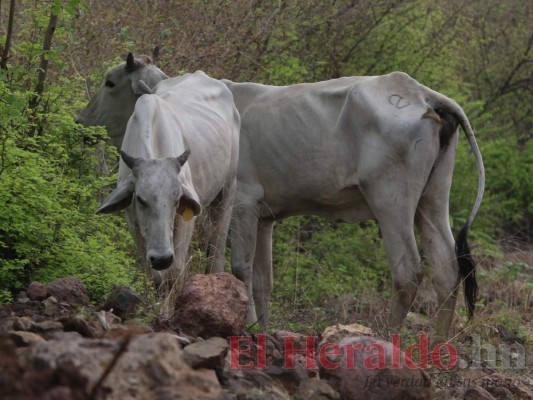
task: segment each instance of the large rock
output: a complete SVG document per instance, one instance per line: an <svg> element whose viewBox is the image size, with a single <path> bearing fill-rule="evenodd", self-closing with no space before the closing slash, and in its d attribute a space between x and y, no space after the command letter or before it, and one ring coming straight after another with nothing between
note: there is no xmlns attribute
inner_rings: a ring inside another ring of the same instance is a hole
<svg viewBox="0 0 533 400"><path fill-rule="evenodd" d="M166 333L157 333L138 336L131 339L125 351L121 354L112 370L103 382L98 392L108 400L137 399L173 399L208 400L221 398L220 386L188 366L183 359L180 347L174 336ZM109 364L114 358L123 341L119 340L89 339L73 336L65 337L61 341L55 340L35 344L22 354L20 364L24 371L24 378L41 398L56 398L56 393L75 399L91 392Z"/></svg>
<svg viewBox="0 0 533 400"><path fill-rule="evenodd" d="M176 310L171 322L172 328L192 336L200 336L206 338L217 336L227 336L240 334L245 326L248 300L244 283L227 272L207 275L194 275L186 282L182 292L177 299L175 305Z"/></svg>
<svg viewBox="0 0 533 400"><path fill-rule="evenodd" d="M32 300L42 301L48 297L48 290L47 286L39 282L35 281L33 281L28 287L26 291L26 294L29 299Z"/></svg>
<svg viewBox="0 0 533 400"><path fill-rule="evenodd" d="M127 287L123 286L118 286L110 293L103 307L104 310L107 310L112 312L123 320L134 311L135 307L141 302L141 298L131 289Z"/></svg>
<svg viewBox="0 0 533 400"><path fill-rule="evenodd" d="M89 297L85 286L79 279L71 277L66 277L57 279L47 284L48 296L54 296L58 302L64 302L73 305L85 305L89 303Z"/></svg>
<svg viewBox="0 0 533 400"><path fill-rule="evenodd" d="M187 346L183 349L184 357L188 364L195 369L202 368L214 369L216 367L224 365L224 361L229 349L229 344L226 339L218 337L213 337L204 341L202 340Z"/></svg>
<svg viewBox="0 0 533 400"><path fill-rule="evenodd" d="M392 343L366 336L359 337L344 337L337 345L342 352L340 356L326 357L330 365L320 364L320 373L322 378L327 379L331 386L339 392L342 398L353 400L432 400L434 391L430 377L423 369L411 369L406 366L406 357L404 353L393 347ZM393 365L393 352L398 355L399 365ZM378 354L383 354L383 363L379 359Z"/></svg>

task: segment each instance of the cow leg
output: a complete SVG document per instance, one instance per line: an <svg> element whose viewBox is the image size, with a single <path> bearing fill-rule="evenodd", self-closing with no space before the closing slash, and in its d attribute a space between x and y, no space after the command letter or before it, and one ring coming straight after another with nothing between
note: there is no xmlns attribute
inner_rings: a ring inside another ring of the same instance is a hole
<svg viewBox="0 0 533 400"><path fill-rule="evenodd" d="M394 331L399 330L415 298L420 283L421 283L423 276L420 257L417 249L414 231L414 221L411 219L396 218L396 215L377 217L382 233L389 263L392 269L393 277L393 291L389 319L389 328Z"/></svg>
<svg viewBox="0 0 533 400"><path fill-rule="evenodd" d="M255 323L257 319L253 294L253 262L255 254L258 225L258 219L256 207L246 203L236 203L233 210L230 227L231 255L231 264L233 274L245 284L249 301L248 305L247 324Z"/></svg>
<svg viewBox="0 0 533 400"><path fill-rule="evenodd" d="M215 273L224 272L225 268L225 251L232 210L233 200L234 202L236 182L234 182L228 190L224 189L221 194L222 196L221 200L215 204L211 211L211 227L212 231L208 243L208 260L207 273Z"/></svg>
<svg viewBox="0 0 533 400"><path fill-rule="evenodd" d="M437 327L436 331L439 339L447 339L453 318L456 304L457 290L460 283L460 278L459 271L455 255L455 246L454 239L449 224L447 210L445 213L441 211L428 199L422 200L417 213L417 224L420 230L421 240L424 257L428 262L432 269L434 287L437 294L438 307L437 320Z"/></svg>
<svg viewBox="0 0 533 400"><path fill-rule="evenodd" d="M258 229L255 254L253 266L253 294L260 326L263 331L268 331L269 317L268 307L273 287L272 256L272 235L274 222L269 220L267 221L260 221L258 225Z"/></svg>
<svg viewBox="0 0 533 400"><path fill-rule="evenodd" d="M379 224L382 234L387 257L392 270L393 278L393 290L389 318L389 329L393 332L399 329L415 297L423 275L420 256L417 248L414 230L414 218L418 195L412 191L414 185L407 184L401 175L385 179L375 179L370 183L364 183L362 192Z"/></svg>
<svg viewBox="0 0 533 400"><path fill-rule="evenodd" d="M453 168L455 154L456 136L453 141L439 156L436 166L419 203L416 216L416 222L420 232L423 253L431 268L433 277L433 283L437 296L438 307L436 332L439 339L444 340L449 336L449 331L454 315L458 287L460 283L460 274L455 253L455 243L449 222L449 206L448 202L452 180Z"/></svg>

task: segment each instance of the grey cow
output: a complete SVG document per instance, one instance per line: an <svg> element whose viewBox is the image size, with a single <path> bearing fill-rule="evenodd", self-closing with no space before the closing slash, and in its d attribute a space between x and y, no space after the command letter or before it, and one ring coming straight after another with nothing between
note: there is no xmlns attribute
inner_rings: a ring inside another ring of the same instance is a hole
<svg viewBox="0 0 533 400"><path fill-rule="evenodd" d="M236 201L231 224L232 268L236 275L245 282L251 299L248 317L249 322L256 321L258 315L263 328L268 326L268 304L272 288L272 230L274 221L291 215L314 214L331 219L352 222L376 217L382 231L389 262L393 271L394 291L389 322L391 329L398 329L415 297L422 275L421 262L414 235L415 223L420 230L423 248L431 266L438 299L437 333L443 338L448 335L455 308L457 290L462 278L468 309L473 314L477 290L474 267L466 241L467 233L479 208L484 188L484 169L482 159L468 120L462 109L452 100L422 85L402 72L373 77L349 77L316 83L279 87L249 83L224 82L231 90L241 117L240 153ZM479 176L478 194L472 212L455 242L449 224L449 197L458 135L457 125L462 125L477 161ZM108 107L116 107L112 99L108 99Z"/></svg>
<svg viewBox="0 0 533 400"><path fill-rule="evenodd" d="M231 93L225 85L199 71L195 73L162 81L153 89L154 93L142 95L135 104L134 112L129 119L121 147L122 160L120 164L117 187L104 202L98 213L107 213L125 209L129 228L152 271L165 271L158 281L175 278L183 271L193 228L193 219L206 207L210 208L208 213L213 223L212 246L215 251L212 261L213 271L222 271L224 267L224 250L230 218L232 202L235 194L240 120ZM104 90L117 88L104 85Z"/></svg>
<svg viewBox="0 0 533 400"><path fill-rule="evenodd" d="M155 66L152 57L143 55L136 57L129 53L125 62L109 70L97 92L93 95L89 103L77 118L78 122L86 126L100 125L105 127L114 145L120 148L125 132L127 123L133 112L137 100L141 95L152 93L152 89L160 80L168 79L167 75Z"/></svg>

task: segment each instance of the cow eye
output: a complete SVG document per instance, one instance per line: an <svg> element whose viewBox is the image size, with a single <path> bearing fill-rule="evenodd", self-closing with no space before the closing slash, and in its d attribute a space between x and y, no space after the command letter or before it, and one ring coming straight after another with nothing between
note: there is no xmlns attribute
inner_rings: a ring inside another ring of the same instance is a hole
<svg viewBox="0 0 533 400"><path fill-rule="evenodd" d="M143 198L139 196L136 196L136 199L139 204L140 205L145 208L149 207L148 206L148 203Z"/></svg>
<svg viewBox="0 0 533 400"><path fill-rule="evenodd" d="M105 81L105 86L111 88L115 87L115 85L112 81L108 80Z"/></svg>

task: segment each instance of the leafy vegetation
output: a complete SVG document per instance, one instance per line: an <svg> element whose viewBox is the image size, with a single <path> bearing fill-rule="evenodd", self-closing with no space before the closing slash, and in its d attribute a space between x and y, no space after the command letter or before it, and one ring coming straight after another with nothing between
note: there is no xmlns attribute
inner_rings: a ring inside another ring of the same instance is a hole
<svg viewBox="0 0 533 400"><path fill-rule="evenodd" d="M7 302L33 279L45 281L69 274L83 278L96 302L114 285L136 282L135 251L122 218L93 215L102 197L114 182L116 152L108 143L101 129L84 129L74 123L74 118L102 77L105 66L113 65L129 51L148 54L155 45L161 45L160 67L170 75L202 69L214 77L278 84L323 80L346 75L378 75L401 69L421 82L457 100L469 115L485 160L488 184L484 202L471 232L478 260L499 252L502 244L531 242L532 153L532 39L530 27L533 4L516 0L497 2L416 0L342 1L320 2L311 7L307 0L269 2L237 0L144 2L133 7L129 0L83 2L79 0L43 2L32 0L16 0L12 33L9 38L9 11L5 2L0 4L1 81L0 91L0 301ZM388 296L390 276L377 224L371 221L360 225L341 225L310 217L294 217L276 225L274 241L275 286L273 318L283 325L307 309L319 320L332 310L337 318L350 304L360 311ZM477 175L465 139L460 138L450 209L453 228L456 232L464 222L476 197ZM200 264L203 256L195 250L194 259Z"/></svg>

